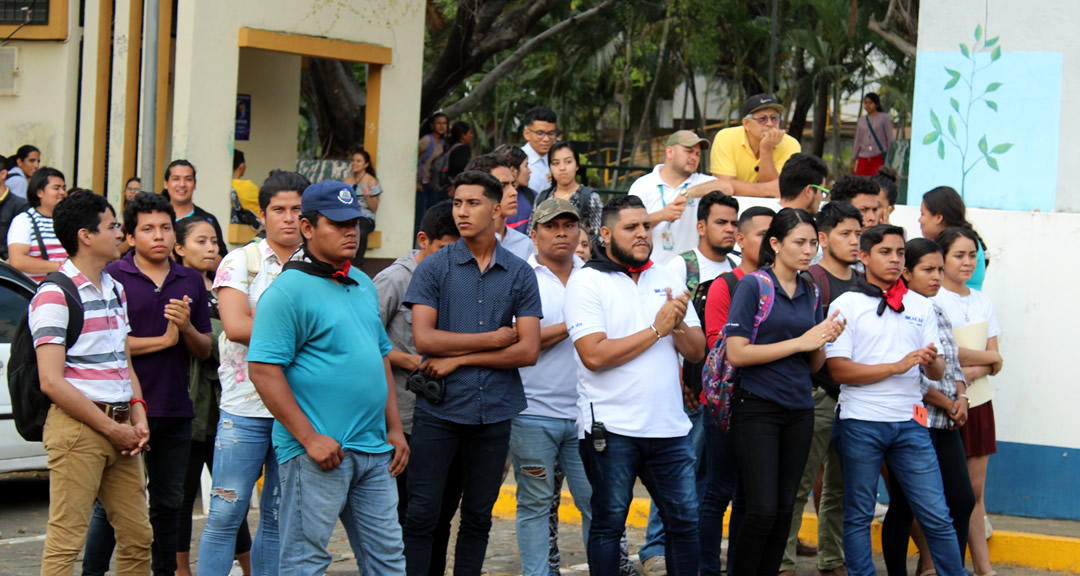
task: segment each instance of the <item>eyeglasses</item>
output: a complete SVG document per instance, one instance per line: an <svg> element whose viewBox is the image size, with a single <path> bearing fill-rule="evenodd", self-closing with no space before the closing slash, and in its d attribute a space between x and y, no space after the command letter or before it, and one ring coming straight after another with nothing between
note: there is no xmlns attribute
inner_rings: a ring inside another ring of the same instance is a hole
<svg viewBox="0 0 1080 576"><path fill-rule="evenodd" d="M542 139L553 139L557 138L560 134L559 130L551 131L545 131L529 129L528 130Z"/></svg>
<svg viewBox="0 0 1080 576"><path fill-rule="evenodd" d="M810 187L820 190L822 193L823 198L828 198L831 192L830 190L824 187L817 185L815 185L811 184Z"/></svg>
<svg viewBox="0 0 1080 576"><path fill-rule="evenodd" d="M757 122L762 125L775 124L779 125L783 121L779 115L767 115L765 116L761 116L755 117L750 115L749 118Z"/></svg>

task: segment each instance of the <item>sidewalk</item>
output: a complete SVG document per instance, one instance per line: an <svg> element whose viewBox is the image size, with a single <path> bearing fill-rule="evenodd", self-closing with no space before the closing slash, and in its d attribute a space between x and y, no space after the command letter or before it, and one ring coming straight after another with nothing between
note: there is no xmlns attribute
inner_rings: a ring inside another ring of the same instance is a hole
<svg viewBox="0 0 1080 576"><path fill-rule="evenodd" d="M993 535L988 544L992 563L996 565L1011 565L1058 572L1068 572L1080 574L1080 522L1062 521L991 515L990 519L993 526ZM627 521L627 526L644 530L647 522L650 501L643 487L639 484L635 489L635 495ZM511 476L503 486L493 514L496 518L510 520L515 517L516 503L516 487ZM799 536L803 541L813 545L817 544L817 519L812 502L808 502ZM560 521L565 524L581 524L581 518L568 491L563 491L560 510ZM880 555L880 522L874 521L872 539L875 553ZM915 546L911 545L910 554L915 555ZM725 537L727 534L727 517L725 517Z"/></svg>

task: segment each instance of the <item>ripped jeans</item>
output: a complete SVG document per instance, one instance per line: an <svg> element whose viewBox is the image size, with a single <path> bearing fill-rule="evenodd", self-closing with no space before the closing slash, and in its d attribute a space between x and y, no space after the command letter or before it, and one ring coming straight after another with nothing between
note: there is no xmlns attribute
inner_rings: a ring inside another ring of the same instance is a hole
<svg viewBox="0 0 1080 576"><path fill-rule="evenodd" d="M228 574L232 566L238 527L245 520L254 486L260 475L265 475L259 513L259 527L252 544L251 561L253 574L257 576L274 576L278 574L280 548L278 515L280 499L280 485L277 459L273 449L271 436L274 420L270 418L253 418L233 415L222 410L218 426L215 444L210 511L199 545L199 572L207 574Z"/></svg>
<svg viewBox="0 0 1080 576"><path fill-rule="evenodd" d="M548 574L549 525L548 520L554 492L555 464L559 464L568 482L575 505L581 513L584 540L587 545L592 515L590 505L592 489L586 476L579 449L575 420L529 415L519 415L512 420L510 446L517 487L517 502L516 525L523 576L542 576Z"/></svg>

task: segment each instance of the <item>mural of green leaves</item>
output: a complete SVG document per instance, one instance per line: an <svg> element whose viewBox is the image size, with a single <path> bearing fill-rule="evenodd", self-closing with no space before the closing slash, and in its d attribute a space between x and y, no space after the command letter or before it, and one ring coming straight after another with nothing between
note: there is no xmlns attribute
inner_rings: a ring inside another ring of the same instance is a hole
<svg viewBox="0 0 1080 576"><path fill-rule="evenodd" d="M937 155L943 161L946 156L946 142L959 153L961 161L961 180L960 195L964 197L967 175L982 162L995 171L999 171L999 158L1013 147L1012 143L1006 142L990 147L985 132L977 142L978 153L971 149L971 141L975 136L976 127L972 126L972 108L981 101L993 112L998 113L998 103L989 98L1003 86L1003 82L989 82L980 90L976 88L976 76L992 66L1001 57L1002 49L998 43L999 37L984 39L984 31L981 24L975 27L974 41L970 47L965 43L959 45L961 55L970 62L970 70L965 73L945 66L949 79L944 86L945 91L956 91L949 99L950 108L944 130L941 120L933 108L929 111L933 130L923 138L923 145L937 145ZM990 62L980 66L976 58L977 53L990 53Z"/></svg>

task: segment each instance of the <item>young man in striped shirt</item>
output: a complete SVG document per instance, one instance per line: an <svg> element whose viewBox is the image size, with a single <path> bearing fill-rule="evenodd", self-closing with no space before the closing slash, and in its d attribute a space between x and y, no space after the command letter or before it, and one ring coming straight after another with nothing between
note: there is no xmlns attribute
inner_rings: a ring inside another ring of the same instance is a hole
<svg viewBox="0 0 1080 576"><path fill-rule="evenodd" d="M105 265L119 257L120 232L112 208L102 196L80 191L59 204L54 215L56 235L70 257L59 268L77 287L83 310L69 310L63 289L52 283L44 284L30 303L29 324L37 355L41 388L53 401L46 420L43 442L49 456L50 484L50 509L41 574L69 575L85 540L94 500L100 498L117 533L117 574L145 574L149 572L151 533L145 495L142 459L135 457L145 448L150 437L140 383L131 366L127 347L128 319L123 288L104 271ZM85 315L79 339L67 349L66 330L70 313Z"/></svg>

